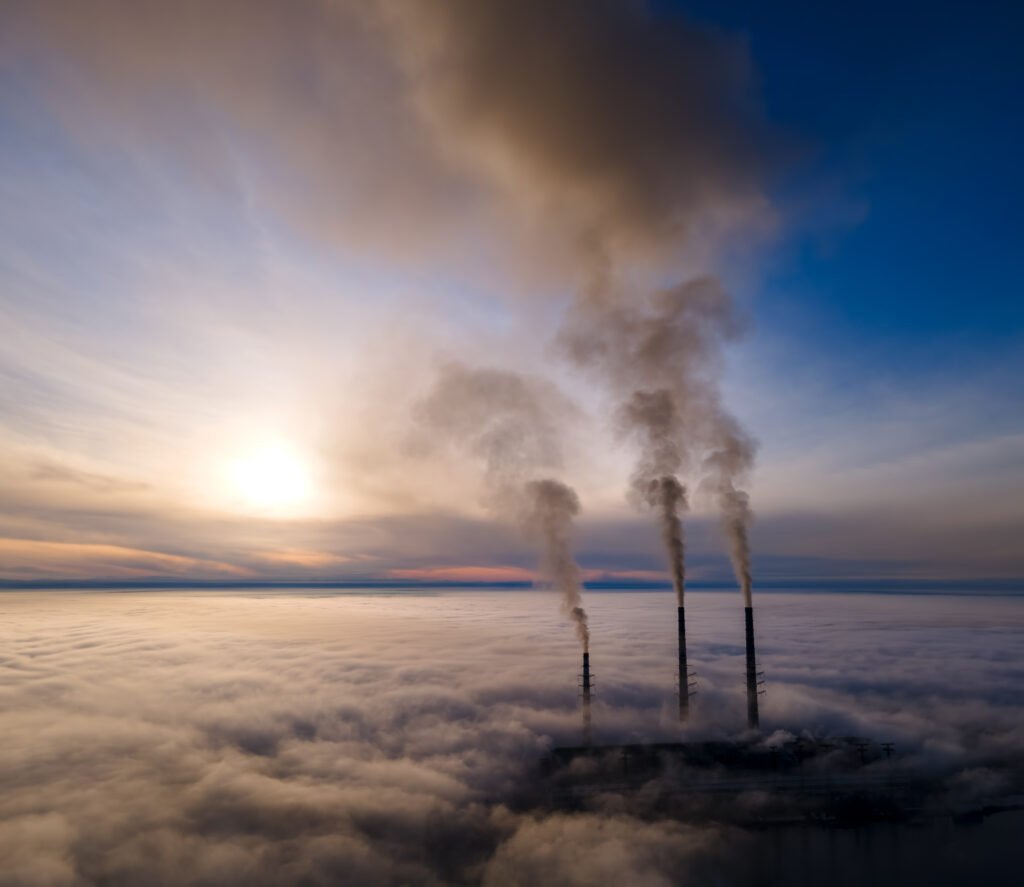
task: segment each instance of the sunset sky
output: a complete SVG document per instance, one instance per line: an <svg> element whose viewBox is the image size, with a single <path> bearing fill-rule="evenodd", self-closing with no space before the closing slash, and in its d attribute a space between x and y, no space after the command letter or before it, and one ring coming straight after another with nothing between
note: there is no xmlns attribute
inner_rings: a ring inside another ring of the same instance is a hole
<svg viewBox="0 0 1024 887"><path fill-rule="evenodd" d="M629 286L652 289L711 274L732 294L741 321L720 365L722 401L758 443L756 464L744 482L751 495L755 585L941 582L1024 584L1024 302L1021 298L1024 176L1018 154L1024 127L1018 20L1010 5L867 4L809 12L805 3L657 3L579 26L530 2L501 26L444 3L269 2L0 0L0 580L8 584L80 581L530 581L537 555L518 529L488 506L484 467L425 421L423 407L444 367L481 367L525 377L558 411L559 471L582 501L576 553L588 579L630 583L667 580L657 529L626 497L634 454L615 426L614 392L569 357L561 330L595 253ZM690 476L689 577L694 584L732 581L714 506ZM539 40L512 66L499 50L537 29L563 39ZM637 74L626 88L614 75L623 68Z"/></svg>

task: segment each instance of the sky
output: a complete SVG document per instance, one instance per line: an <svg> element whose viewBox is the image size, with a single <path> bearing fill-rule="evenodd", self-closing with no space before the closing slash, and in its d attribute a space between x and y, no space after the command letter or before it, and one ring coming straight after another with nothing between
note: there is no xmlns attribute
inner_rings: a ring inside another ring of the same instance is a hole
<svg viewBox="0 0 1024 887"><path fill-rule="evenodd" d="M0 22L0 580L10 583L69 581L530 581L539 555L508 487L555 472L580 499L572 544L584 578L614 582L669 581L658 526L634 494L653 440L622 422L633 389L670 389L682 418L677 471L689 490L687 577L693 583L733 582L721 520L723 483L750 496L754 584L1004 583L1024 581L1024 431L1020 225L1021 13L1007 2L954 10L910 2L811 12L798 3L520 4L515 15L487 2L461 18L452 5L238 2L1 1ZM659 321L676 336L661 363L639 360ZM720 288L670 301L686 282L711 277ZM726 451L723 434L743 452L736 464L707 458ZM681 315L658 314L663 293Z"/></svg>

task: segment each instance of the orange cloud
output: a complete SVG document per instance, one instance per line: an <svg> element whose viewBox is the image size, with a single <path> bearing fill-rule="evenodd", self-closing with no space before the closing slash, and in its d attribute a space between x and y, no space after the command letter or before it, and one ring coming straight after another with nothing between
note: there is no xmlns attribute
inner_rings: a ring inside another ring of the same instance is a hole
<svg viewBox="0 0 1024 887"><path fill-rule="evenodd" d="M259 555L259 559L275 564L304 567L319 568L334 566L351 562L352 558L340 555L317 551L301 549L283 549L264 552Z"/></svg>
<svg viewBox="0 0 1024 887"><path fill-rule="evenodd" d="M59 578L82 577L137 578L155 575L192 576L213 574L219 576L249 577L254 575L251 570L224 562L176 555L116 545L87 543L71 543L8 538L0 538L1 577L5 579L31 579L45 576Z"/></svg>

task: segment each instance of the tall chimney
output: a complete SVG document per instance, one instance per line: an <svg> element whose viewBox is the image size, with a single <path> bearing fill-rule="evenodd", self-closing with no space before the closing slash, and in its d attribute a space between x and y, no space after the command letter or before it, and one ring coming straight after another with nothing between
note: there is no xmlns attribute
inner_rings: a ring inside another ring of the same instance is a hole
<svg viewBox="0 0 1024 887"><path fill-rule="evenodd" d="M689 676L687 658L685 627L685 611L683 606L678 606L678 657L679 679L679 717L681 722L687 720L689 712Z"/></svg>
<svg viewBox="0 0 1024 887"><path fill-rule="evenodd" d="M753 612L752 606L746 606L745 611L746 645L746 671L748 728L753 730L759 728L758 695L758 675L756 665L754 637Z"/></svg>
<svg viewBox="0 0 1024 887"><path fill-rule="evenodd" d="M583 716L583 734L584 744L589 747L592 742L591 705L591 677L590 670L589 651L583 653L582 692Z"/></svg>

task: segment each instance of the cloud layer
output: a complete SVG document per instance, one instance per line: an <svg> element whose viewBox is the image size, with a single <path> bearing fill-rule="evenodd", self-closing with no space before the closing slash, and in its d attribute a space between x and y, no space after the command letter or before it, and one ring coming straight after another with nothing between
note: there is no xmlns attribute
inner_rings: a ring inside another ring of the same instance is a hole
<svg viewBox="0 0 1024 887"><path fill-rule="evenodd" d="M571 813L521 809L514 802L546 747L578 742L577 651L543 593L408 595L5 593L0 684L6 738L0 753L0 844L4 883L17 885L291 883L537 883L580 885L602 881L658 883L742 883L775 852L729 828L646 819L620 804ZM761 713L766 730L813 730L833 735L860 734L893 741L911 764L962 770L964 784L1005 788L1005 763L1020 752L1020 620L1012 601L987 600L773 595L761 598L758 632L770 689ZM671 739L677 734L673 688L672 598L669 594L590 595L598 694L594 717L598 741ZM706 594L690 600L691 660L701 683L689 736L725 735L742 726L742 633L738 595Z"/></svg>

